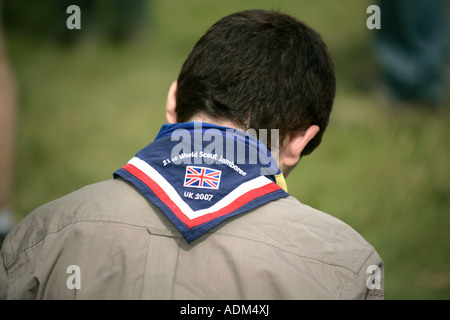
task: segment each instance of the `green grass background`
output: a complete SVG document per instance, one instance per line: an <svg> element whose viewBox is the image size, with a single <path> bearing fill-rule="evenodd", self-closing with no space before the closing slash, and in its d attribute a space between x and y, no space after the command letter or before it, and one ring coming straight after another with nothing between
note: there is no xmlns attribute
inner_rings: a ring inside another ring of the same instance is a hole
<svg viewBox="0 0 450 320"><path fill-rule="evenodd" d="M377 249L385 264L385 299L450 299L450 228L449 115L448 108L438 115L425 112L394 112L378 90L368 90L363 88L375 73L371 45L375 32L366 28L366 7L377 2L348 0L288 1L257 1L247 0L211 1L191 0L187 1L160 0L151 2L148 20L142 37L126 45L119 45L106 41L84 29L77 31L87 35L83 42L75 46L62 47L29 29L7 32L8 49L19 90L19 100L13 207L19 220L39 206L85 185L112 178L112 172L125 163L140 149L152 141L165 119L164 107L168 88L177 75L184 60L194 44L210 25L223 16L238 10L257 8L276 9L289 13L305 21L321 33L335 60L338 79L338 90L333 114L322 144L312 155L305 157L287 180L290 192L301 201L341 219L357 230Z"/></svg>

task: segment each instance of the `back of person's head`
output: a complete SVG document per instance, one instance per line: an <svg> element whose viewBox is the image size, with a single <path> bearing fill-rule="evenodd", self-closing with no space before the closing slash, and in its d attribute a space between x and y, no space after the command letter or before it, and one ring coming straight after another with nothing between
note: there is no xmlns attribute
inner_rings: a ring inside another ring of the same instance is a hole
<svg viewBox="0 0 450 320"><path fill-rule="evenodd" d="M303 155L309 154L319 145L328 122L334 99L336 82L333 62L320 35L302 22L288 15L272 11L250 10L232 14L223 18L212 26L196 44L184 64L178 78L176 98L177 122L185 122L200 114L212 119L231 121L243 129L279 129L280 141L313 125L320 126L320 132L311 140L303 151Z"/></svg>

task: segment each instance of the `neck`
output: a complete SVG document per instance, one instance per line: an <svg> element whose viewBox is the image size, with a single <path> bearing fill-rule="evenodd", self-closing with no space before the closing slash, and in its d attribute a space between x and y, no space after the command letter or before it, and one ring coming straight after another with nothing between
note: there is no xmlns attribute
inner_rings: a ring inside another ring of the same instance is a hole
<svg viewBox="0 0 450 320"><path fill-rule="evenodd" d="M189 119L189 122L197 122L195 121L208 123L220 126L227 127L240 130L245 131L244 129L239 126L239 125L232 121L227 120L223 120L213 119L203 114L198 114Z"/></svg>
<svg viewBox="0 0 450 320"><path fill-rule="evenodd" d="M220 126L234 128L232 129L237 129L243 131L245 131L241 126L232 121L227 120L223 120L213 119L203 114L198 114L194 116L188 121L195 121L208 123ZM294 167L291 167L285 166L282 157L280 157L279 152L281 151L279 148L278 152L271 153L285 178L287 177Z"/></svg>

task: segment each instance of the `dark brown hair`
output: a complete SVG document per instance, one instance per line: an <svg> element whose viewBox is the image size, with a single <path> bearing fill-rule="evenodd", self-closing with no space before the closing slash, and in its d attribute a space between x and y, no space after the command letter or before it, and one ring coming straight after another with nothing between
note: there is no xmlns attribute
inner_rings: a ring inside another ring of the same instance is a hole
<svg viewBox="0 0 450 320"><path fill-rule="evenodd" d="M327 48L320 35L304 23L291 16L279 12L260 10L251 10L234 13L221 19L210 28L196 44L183 65L179 75L176 102L177 122L187 122L196 114L203 114L213 119L233 121L244 129L279 129L280 141L300 130L305 130L312 125L319 125L320 131L304 150L303 155L309 154L319 145L328 122L334 100L336 83L334 65Z"/></svg>

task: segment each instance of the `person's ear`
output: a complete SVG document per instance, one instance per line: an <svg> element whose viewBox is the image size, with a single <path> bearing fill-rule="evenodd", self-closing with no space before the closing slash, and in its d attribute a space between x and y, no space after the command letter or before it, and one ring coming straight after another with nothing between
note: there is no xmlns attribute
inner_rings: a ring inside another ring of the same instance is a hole
<svg viewBox="0 0 450 320"><path fill-rule="evenodd" d="M166 118L169 124L170 123L177 123L176 106L176 99L177 81L174 81L171 85L169 89L169 90L166 103Z"/></svg>
<svg viewBox="0 0 450 320"><path fill-rule="evenodd" d="M316 125L311 125L306 131L302 131L295 134L289 139L285 145L280 151L280 162L283 167L293 167L300 161L301 154L306 146L316 135L321 129Z"/></svg>

